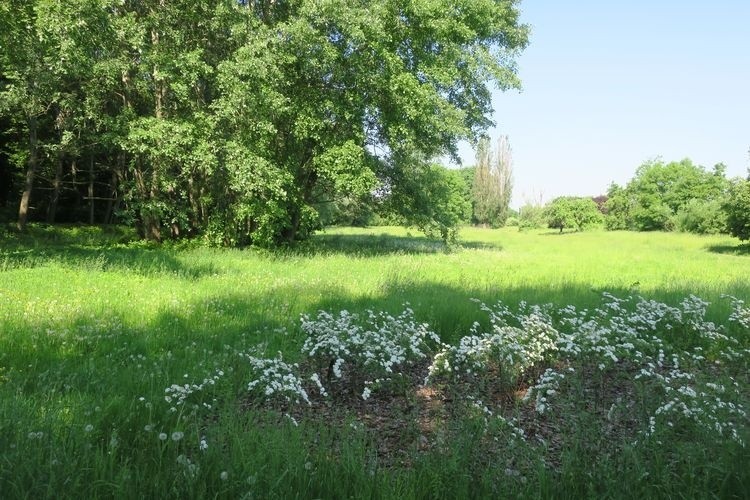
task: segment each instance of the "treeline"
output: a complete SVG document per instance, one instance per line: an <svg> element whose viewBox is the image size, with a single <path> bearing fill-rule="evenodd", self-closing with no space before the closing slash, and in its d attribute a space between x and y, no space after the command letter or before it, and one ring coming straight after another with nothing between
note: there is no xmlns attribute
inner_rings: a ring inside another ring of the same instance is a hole
<svg viewBox="0 0 750 500"><path fill-rule="evenodd" d="M273 245L305 238L330 214L352 206L368 207L383 217L398 217L447 239L456 223L453 203L435 203L452 190L450 175L432 166L428 159L455 154L459 140L474 140L490 123L490 83L505 89L519 86L512 60L527 43L528 28L519 23L515 0L394 0L354 2L343 0L67 0L5 0L0 7L0 215L23 228L28 221L122 223L135 226L143 237L157 240L200 235L215 243Z"/></svg>
<svg viewBox="0 0 750 500"><path fill-rule="evenodd" d="M637 169L633 178L623 187L612 183L606 194L593 197L561 196L545 204L527 204L516 210L509 207L512 189L510 155L506 137L501 139L496 150L490 150L488 141L485 137L479 144L477 166L451 169L438 165L429 167L431 181L420 194L425 213L449 226L455 224L471 224L491 227L516 226L523 230L544 227L580 231L592 226L602 226L610 230L659 231L680 231L701 234L729 233L742 239L750 239L750 179L727 179L725 166L719 163L709 170L687 159L666 163L660 160L646 162ZM337 204L335 212L326 212L323 220L328 224L354 225L405 224L405 219L399 216L382 217L370 203Z"/></svg>
<svg viewBox="0 0 750 500"><path fill-rule="evenodd" d="M633 178L624 186L612 184L605 195L590 198L565 196L553 200L544 207L528 205L521 208L513 222L522 227L540 227L544 225L562 230L568 228L580 230L592 225L603 225L609 230L659 231L679 231L703 234L730 233L743 239L750 239L750 180L726 178L726 167L722 164L717 164L710 170L695 164L688 158L680 161L666 163L660 160L646 162L637 169Z"/></svg>

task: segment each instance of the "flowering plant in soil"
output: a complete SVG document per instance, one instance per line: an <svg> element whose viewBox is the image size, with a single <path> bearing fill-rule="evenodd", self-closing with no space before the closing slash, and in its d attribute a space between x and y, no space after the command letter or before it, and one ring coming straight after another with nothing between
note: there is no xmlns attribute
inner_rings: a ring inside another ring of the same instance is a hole
<svg viewBox="0 0 750 500"><path fill-rule="evenodd" d="M271 400L275 399L285 401L289 403L298 403L304 400L309 406L311 402L301 380L296 373L300 370L298 364L289 364L283 361L281 353L275 358L259 358L249 355L244 355L249 362L252 372L256 378L248 384L248 391L259 393L264 399Z"/></svg>
<svg viewBox="0 0 750 500"><path fill-rule="evenodd" d="M441 351L436 354L429 368L428 381L458 382L462 380L475 382L491 375L502 391L512 389L527 370L550 359L551 353L557 349L556 342L560 334L552 325L550 319L542 309L534 308L526 314L515 315L499 301L494 309L481 303L480 308L489 314L491 332L479 333L480 326L477 322L472 326L471 335L462 338L457 346L445 345ZM514 320L521 326L509 326L509 320Z"/></svg>
<svg viewBox="0 0 750 500"><path fill-rule="evenodd" d="M395 317L385 312L367 311L365 315L352 314L345 310L336 315L321 310L316 317L302 316L301 327L308 336L303 345L302 353L318 364L318 371L324 371L326 382L348 378L365 400L369 397L372 387L383 385L399 375L404 368L426 358L440 343L439 337L424 323L419 323L415 320L413 310L407 306L403 312Z"/></svg>
<svg viewBox="0 0 750 500"><path fill-rule="evenodd" d="M301 375L299 366L286 363L280 357L266 360L247 355L255 377L247 387L262 399L312 403L308 393L325 397L334 389L346 388L366 400L376 390L402 378L405 372L434 353L425 383L441 385L482 415L486 421L500 419L520 438L524 434L514 418L506 418L505 402L519 390L526 393L520 402L533 401L536 415L554 416L562 398L581 397L568 392L573 386L591 384L600 373L598 384L617 379L629 387L616 397L606 416L629 413L628 408L640 407L640 434L644 437L693 426L744 445L748 416L743 404L743 386L747 378L734 379L731 372L746 367L750 352L740 340L749 332L744 322L749 314L741 301L733 298L728 325L737 330L728 335L727 326L706 321L707 302L689 295L677 307L639 297L618 298L604 292L601 305L590 311L568 306L557 309L550 304L539 306L520 303L515 311L500 302L491 307L480 303L480 309L489 316L489 331L483 333L478 323L454 346L444 345L426 323L418 323L408 306L399 316L370 311L363 315L320 311L316 317L302 316L301 325L307 336L302 348L306 373ZM182 392L173 388L171 396L180 398Z"/></svg>

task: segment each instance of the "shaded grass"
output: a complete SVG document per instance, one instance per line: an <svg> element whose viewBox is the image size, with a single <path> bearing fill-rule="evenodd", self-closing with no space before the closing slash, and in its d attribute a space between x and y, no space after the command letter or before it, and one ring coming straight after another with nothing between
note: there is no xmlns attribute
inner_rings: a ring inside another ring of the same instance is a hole
<svg viewBox="0 0 750 500"><path fill-rule="evenodd" d="M476 455L478 430L469 425L447 452L422 454L409 469L383 469L366 436L353 429L310 425L295 427L275 416L243 411L237 406L247 382L247 369L236 354L257 348L263 354L294 356L303 341L298 325L299 315L320 309L360 311L367 309L397 311L408 301L419 320L429 322L445 341L457 341L482 315L470 300L570 304L583 309L597 306L602 290L621 295L636 293L672 304L693 293L710 301L709 318L725 318L728 307L722 293L750 301L750 262L745 252L718 252L716 248L734 248L732 238L653 233L574 233L551 239L547 234L465 228L458 249L393 228L329 230L302 247L276 252L198 248L154 248L124 243L119 232L42 229L28 236L0 235L0 446L0 492L2 497L241 497L247 493L266 498L322 497L421 498L488 496L613 496L626 483L628 494L693 496L715 491L726 497L748 489L747 450L728 449L680 450L629 452L592 465L599 457L582 447L594 427L581 420L560 473L541 468L525 483L505 477L506 464L485 464ZM216 400L209 418L178 419L163 401L164 388L174 383L193 383L220 368L227 372L224 382L211 393ZM201 466L200 473L192 479L176 459L182 454ZM185 440L161 442L156 434L185 431ZM209 450L198 452L200 437L207 437ZM45 433L42 439L29 439L31 432Z"/></svg>

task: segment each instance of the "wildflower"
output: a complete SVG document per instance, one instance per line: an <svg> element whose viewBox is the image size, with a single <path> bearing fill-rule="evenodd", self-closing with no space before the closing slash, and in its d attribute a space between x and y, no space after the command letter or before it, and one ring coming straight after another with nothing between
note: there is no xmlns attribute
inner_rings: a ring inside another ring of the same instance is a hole
<svg viewBox="0 0 750 500"><path fill-rule="evenodd" d="M84 427L84 431L87 433L91 432L93 430L93 426L92 424L88 424Z"/></svg>
<svg viewBox="0 0 750 500"><path fill-rule="evenodd" d="M172 432L171 439L176 442L181 440L184 436L184 433L179 431Z"/></svg>
<svg viewBox="0 0 750 500"><path fill-rule="evenodd" d="M202 451L203 451L207 450L208 446L207 441L206 442L205 438L202 438L199 445L199 449Z"/></svg>
<svg viewBox="0 0 750 500"><path fill-rule="evenodd" d="M162 432L158 436L159 440L164 441L168 438L167 434Z"/></svg>
<svg viewBox="0 0 750 500"><path fill-rule="evenodd" d="M222 481L226 481L228 478L228 472L226 471L222 471L220 474L220 478Z"/></svg>

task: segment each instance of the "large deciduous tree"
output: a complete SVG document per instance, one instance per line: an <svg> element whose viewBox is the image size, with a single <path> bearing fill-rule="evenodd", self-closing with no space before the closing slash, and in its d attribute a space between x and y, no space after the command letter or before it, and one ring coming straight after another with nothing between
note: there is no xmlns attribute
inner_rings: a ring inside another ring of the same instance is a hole
<svg viewBox="0 0 750 500"><path fill-rule="evenodd" d="M593 199L582 197L559 197L552 201L545 209L545 215L549 227L559 229L561 233L565 228L571 228L580 231L593 224L600 223L602 219L602 215Z"/></svg>
<svg viewBox="0 0 750 500"><path fill-rule="evenodd" d="M203 234L217 243L271 245L303 238L319 226L317 206L335 199L398 198L402 215L413 216L423 204L411 181L427 174L432 157L456 154L459 140L474 140L490 123L490 84L505 89L519 86L512 60L527 43L527 28L519 23L516 0L395 0L352 2L345 0L129 0L13 1L16 18L2 20L2 112L27 138L15 145L27 176L19 202L21 226L30 214L29 201L32 185L41 181L52 195L40 203L52 220L56 211L74 208L59 195L67 189L76 200L88 200L88 220L112 220L112 213L137 226L145 238ZM56 15L55 29L42 29L36 21L44 11ZM444 221L425 222L423 211L420 226L440 226ZM55 175L35 177L42 168ZM14 172L21 178L20 159Z"/></svg>

